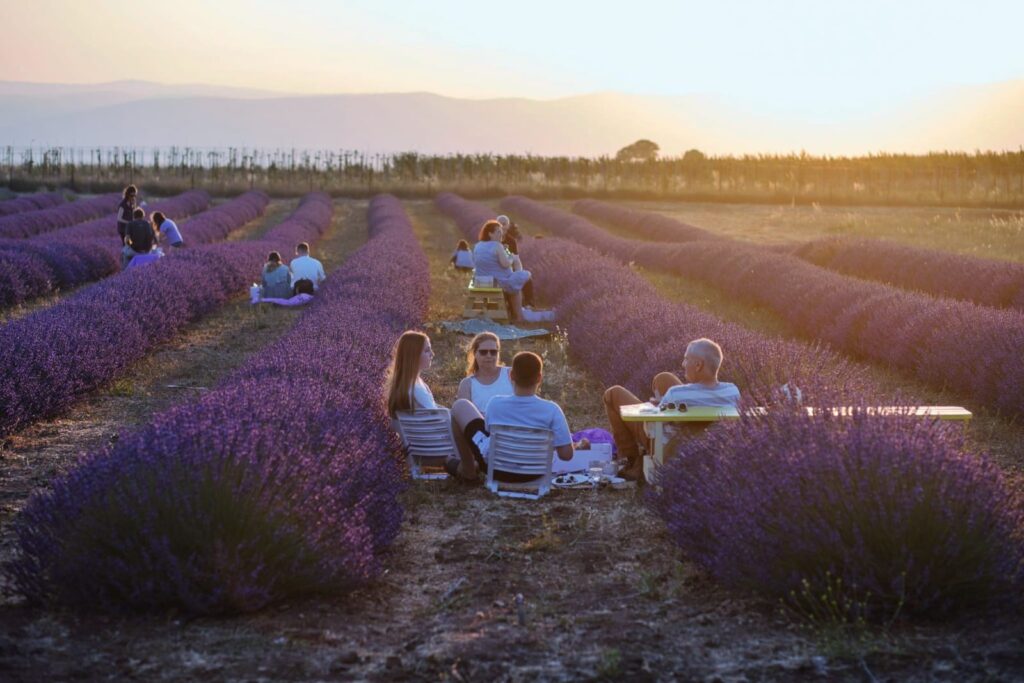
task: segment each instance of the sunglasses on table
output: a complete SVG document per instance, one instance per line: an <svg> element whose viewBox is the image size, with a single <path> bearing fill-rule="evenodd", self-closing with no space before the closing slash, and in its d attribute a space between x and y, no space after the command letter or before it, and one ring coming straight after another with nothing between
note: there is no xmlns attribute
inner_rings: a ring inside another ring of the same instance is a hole
<svg viewBox="0 0 1024 683"><path fill-rule="evenodd" d="M685 412L687 409L685 402L669 402L660 404L659 410L663 412L665 411L672 410L681 412Z"/></svg>
<svg viewBox="0 0 1024 683"><path fill-rule="evenodd" d="M477 349L477 353L486 356L490 355L491 356L497 356L499 352L497 349Z"/></svg>

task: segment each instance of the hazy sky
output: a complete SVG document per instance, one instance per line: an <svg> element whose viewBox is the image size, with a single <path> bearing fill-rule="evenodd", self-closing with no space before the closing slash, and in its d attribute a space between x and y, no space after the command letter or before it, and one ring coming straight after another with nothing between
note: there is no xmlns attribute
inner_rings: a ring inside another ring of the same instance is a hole
<svg viewBox="0 0 1024 683"><path fill-rule="evenodd" d="M427 91L462 97L521 96L547 98L610 90L644 94L717 93L777 111L798 110L821 113L853 107L869 108L950 85L996 82L1024 77L1024 52L1020 37L1024 8L1021 0L755 1L631 1L612 3L541 1L483 2L364 0L218 0L136 1L89 0L0 0L0 80L87 83L140 78L171 83L210 83L305 93Z"/></svg>

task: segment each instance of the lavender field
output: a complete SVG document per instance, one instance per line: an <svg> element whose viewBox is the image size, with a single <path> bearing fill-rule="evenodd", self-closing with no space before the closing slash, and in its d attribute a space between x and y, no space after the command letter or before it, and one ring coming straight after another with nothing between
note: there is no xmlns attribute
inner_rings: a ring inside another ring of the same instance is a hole
<svg viewBox="0 0 1024 683"><path fill-rule="evenodd" d="M185 193L182 230L197 246L142 269L85 268L86 257L17 247L64 233L69 245L91 245L90 219L0 244L0 276L10 270L14 305L58 291L58 301L0 325L6 373L0 379L0 587L0 676L7 680L126 678L173 680L1011 680L1024 676L1021 599L1024 594L1024 362L1015 264L970 253L940 230L925 239L934 217L905 218L905 239L890 244L909 267L884 266L885 234L830 237L831 217L802 216L788 238L770 244L739 227L749 210L738 206L727 228L682 204L545 203L517 197L475 201L444 192L431 200L333 199L318 192L282 201L257 193L214 199ZM672 454L657 487L555 492L538 502L501 500L476 485L409 480L398 440L385 415L381 390L392 344L405 328L428 331L436 354L427 380L440 404L451 405L465 368L465 339L438 325L461 317L464 278L447 267L453 246L500 212L521 224L521 260L532 273L540 305L558 312L551 335L503 343L501 359L529 349L546 359L542 395L562 404L572 430L608 426L600 394L615 383L645 397L656 371L678 370L686 340L706 335L722 343L726 356L721 376L769 414L710 429ZM272 248L289 260L297 241L309 241L329 274L309 307L254 315L244 292ZM968 429L904 417L810 418L779 388L798 385L806 406L963 405L975 414ZM75 206L43 197L9 218ZM45 285L74 269L75 285ZM849 211L875 222L875 208Z"/></svg>

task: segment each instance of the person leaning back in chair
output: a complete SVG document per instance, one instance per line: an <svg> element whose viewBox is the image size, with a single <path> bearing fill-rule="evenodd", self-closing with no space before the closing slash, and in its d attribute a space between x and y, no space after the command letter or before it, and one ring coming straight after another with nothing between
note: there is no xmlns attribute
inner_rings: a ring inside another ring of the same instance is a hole
<svg viewBox="0 0 1024 683"><path fill-rule="evenodd" d="M677 405L721 407L737 407L740 400L740 392L736 384L718 381L718 373L723 360L722 349L718 344L706 337L689 342L683 357L684 383L673 373L663 371L654 377L652 385L655 400L659 400L659 406ZM627 423L622 420L620 410L621 406L642 403L640 399L623 387L617 385L605 390L603 397L604 405L620 457L627 460L627 467L619 474L627 479L636 480L642 476L643 466L641 447L650 449L649 436L643 423L635 422Z"/></svg>
<svg viewBox="0 0 1024 683"><path fill-rule="evenodd" d="M308 243L302 242L297 245L295 250L296 256L289 265L291 271L293 294L305 293L312 295L319 289L320 285L326 278L325 272L321 262L309 255L310 249Z"/></svg>

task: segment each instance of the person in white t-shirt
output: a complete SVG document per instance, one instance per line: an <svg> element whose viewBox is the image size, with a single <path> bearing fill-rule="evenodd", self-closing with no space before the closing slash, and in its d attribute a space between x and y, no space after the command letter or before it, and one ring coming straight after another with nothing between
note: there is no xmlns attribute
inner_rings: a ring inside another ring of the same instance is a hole
<svg viewBox="0 0 1024 683"><path fill-rule="evenodd" d="M676 407L682 404L689 406L738 407L740 400L740 393L736 384L718 381L718 373L723 361L722 349L718 344L706 337L689 342L682 361L685 384L675 374L668 372L659 373L652 381L653 399L660 405ZM649 435L643 423L635 422L627 423L621 420L620 406L642 403L641 400L624 387L616 385L606 390L602 396L620 458L627 460L627 466L619 475L629 479L638 479L642 476L643 466L641 448L650 449Z"/></svg>
<svg viewBox="0 0 1024 683"><path fill-rule="evenodd" d="M292 275L292 284L293 294L305 293L312 294L319 289L320 285L326 278L325 272L321 262L309 255L310 248L307 242L297 244L296 251L296 256L289 265Z"/></svg>
<svg viewBox="0 0 1024 683"><path fill-rule="evenodd" d="M468 351L466 377L460 382L456 395L456 399L466 399L472 402L482 414L486 415L488 405L492 398L501 395L512 395L514 391L510 376L510 368L502 364L500 358L500 338L492 332L482 332L472 338Z"/></svg>
<svg viewBox="0 0 1024 683"><path fill-rule="evenodd" d="M386 386L388 415L395 420L398 412L439 408L430 389L420 375L430 369L434 355L429 337L424 333L410 330L403 333L395 345ZM460 474L469 480L475 479L477 471L476 459L481 456L464 437L468 423L482 417L469 401L461 401L467 406L460 406L459 410L452 409L453 431L461 462L466 463Z"/></svg>
<svg viewBox="0 0 1024 683"><path fill-rule="evenodd" d="M510 396L496 396L489 403L485 424L488 434L493 425L504 425L546 429L552 431L555 451L560 459L567 461L573 458L575 447L567 421L561 407L553 401L540 398L537 394L543 378L543 361L537 354L530 352L520 352L514 357L511 374L515 392ZM535 479L536 477L496 471L494 475L498 481L518 481Z"/></svg>

